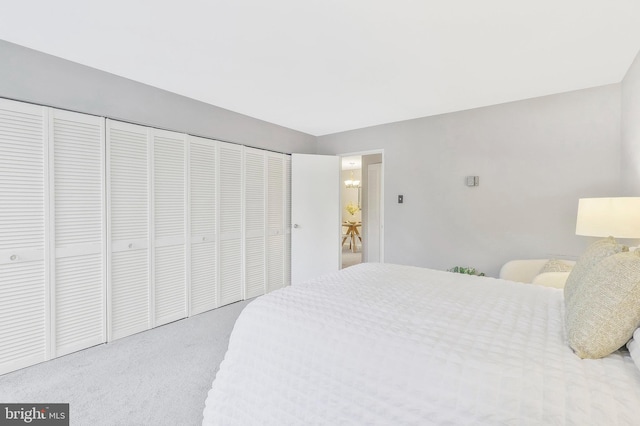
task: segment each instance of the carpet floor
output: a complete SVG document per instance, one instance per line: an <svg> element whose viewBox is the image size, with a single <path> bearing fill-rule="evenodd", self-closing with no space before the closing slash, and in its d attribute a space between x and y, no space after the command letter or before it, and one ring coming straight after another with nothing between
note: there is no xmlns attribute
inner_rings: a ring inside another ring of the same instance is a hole
<svg viewBox="0 0 640 426"><path fill-rule="evenodd" d="M0 376L0 403L70 403L70 425L201 425L206 396L227 348L230 334L237 317L249 301L243 301L217 309L109 343L84 350L27 368Z"/></svg>
<svg viewBox="0 0 640 426"><path fill-rule="evenodd" d="M342 268L344 268L358 264L362 262L362 255L361 251L352 252L349 248L343 248L342 253Z"/></svg>

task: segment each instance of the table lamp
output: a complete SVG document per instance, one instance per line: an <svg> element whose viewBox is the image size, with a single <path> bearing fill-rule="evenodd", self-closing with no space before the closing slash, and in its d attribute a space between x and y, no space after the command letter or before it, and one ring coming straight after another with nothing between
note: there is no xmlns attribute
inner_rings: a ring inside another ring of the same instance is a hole
<svg viewBox="0 0 640 426"><path fill-rule="evenodd" d="M615 197L613 198L585 198L579 199L576 227L576 234L584 236L603 237L612 236L616 238L640 238L640 197Z"/></svg>

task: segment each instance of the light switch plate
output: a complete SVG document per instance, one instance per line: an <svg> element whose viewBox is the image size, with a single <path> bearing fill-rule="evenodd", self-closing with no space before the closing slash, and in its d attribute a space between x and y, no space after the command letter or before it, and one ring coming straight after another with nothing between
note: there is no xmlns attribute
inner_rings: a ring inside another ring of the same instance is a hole
<svg viewBox="0 0 640 426"><path fill-rule="evenodd" d="M470 187L479 185L479 176L467 176L466 179L466 185Z"/></svg>
<svg viewBox="0 0 640 426"><path fill-rule="evenodd" d="M401 204L403 203L403 195L398 195L398 203Z"/></svg>

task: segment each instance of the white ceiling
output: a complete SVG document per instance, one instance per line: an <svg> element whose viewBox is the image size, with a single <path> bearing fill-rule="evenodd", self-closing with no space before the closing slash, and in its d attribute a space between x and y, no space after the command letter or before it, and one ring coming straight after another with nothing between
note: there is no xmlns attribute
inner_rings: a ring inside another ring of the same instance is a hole
<svg viewBox="0 0 640 426"><path fill-rule="evenodd" d="M500 0L179 0L108 0L23 0L4 2L0 8L0 38L238 112L315 135L324 134L613 83L620 82L640 47L640 0L546 0L526 1Z"/></svg>

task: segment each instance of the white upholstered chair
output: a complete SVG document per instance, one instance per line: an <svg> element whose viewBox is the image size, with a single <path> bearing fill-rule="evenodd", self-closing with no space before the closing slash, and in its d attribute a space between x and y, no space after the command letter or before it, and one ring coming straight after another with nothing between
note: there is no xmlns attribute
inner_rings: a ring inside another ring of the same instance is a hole
<svg viewBox="0 0 640 426"><path fill-rule="evenodd" d="M550 287L559 288L563 288L567 278L570 272L547 272L541 273L541 271L551 259L528 259L526 260L513 260L504 264L500 271L499 278L507 280L528 283ZM561 260L562 263L573 266L576 261L565 260Z"/></svg>

